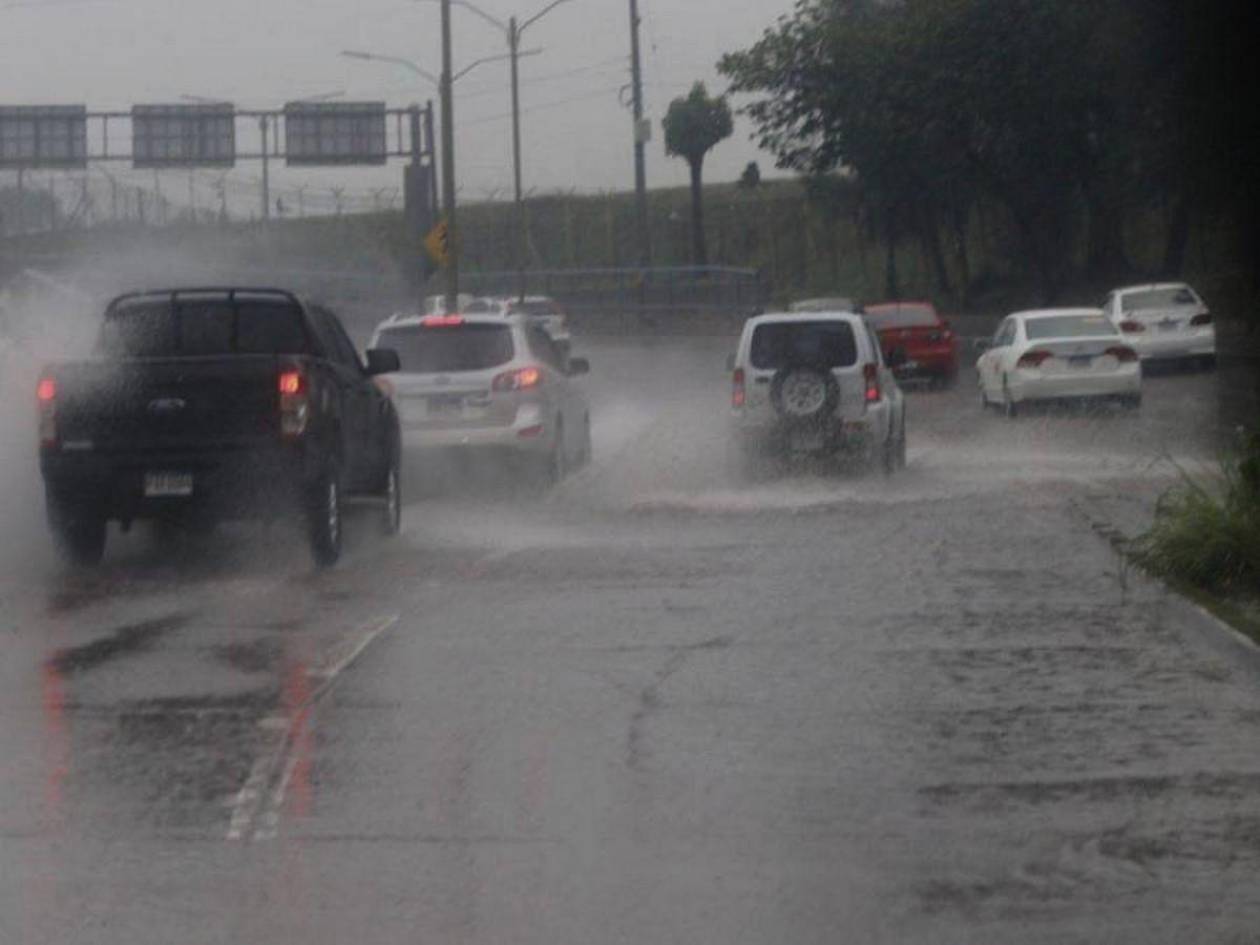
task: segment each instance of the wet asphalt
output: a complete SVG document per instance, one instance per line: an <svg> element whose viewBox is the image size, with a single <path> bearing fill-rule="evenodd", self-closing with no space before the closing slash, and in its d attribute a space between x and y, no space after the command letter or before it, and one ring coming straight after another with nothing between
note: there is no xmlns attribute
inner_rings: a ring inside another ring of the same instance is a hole
<svg viewBox="0 0 1260 945"><path fill-rule="evenodd" d="M1159 493L1179 475L1198 472L1228 436L1217 421L1217 375L1174 372L1148 378L1142 414L1039 411L1011 420L980 412L970 375L955 390L911 392L909 468L891 478L801 468L755 484L731 480L725 467L725 341L590 341L597 462L540 500L492 475L411 464L404 536L382 543L359 521L346 562L330 573L313 573L296 531L229 526L208 539L163 541L142 532L115 539L99 573L66 575L53 564L39 520L37 483L21 460L9 468L0 577L0 943L714 943L1250 943L1260 938L1260 659L1191 606L1127 566L1110 539L1142 528Z"/></svg>

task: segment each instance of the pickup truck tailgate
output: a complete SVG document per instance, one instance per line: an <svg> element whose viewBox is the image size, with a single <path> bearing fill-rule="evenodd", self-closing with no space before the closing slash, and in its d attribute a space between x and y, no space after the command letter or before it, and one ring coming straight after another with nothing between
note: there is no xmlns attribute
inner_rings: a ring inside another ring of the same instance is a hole
<svg viewBox="0 0 1260 945"><path fill-rule="evenodd" d="M281 359L273 355L235 355L198 358L142 359L80 362L60 365L57 374L57 399L56 416L58 439L67 450L79 445L101 453L116 449L129 452L160 451L199 451L244 448L279 436L278 394L277 381Z"/></svg>

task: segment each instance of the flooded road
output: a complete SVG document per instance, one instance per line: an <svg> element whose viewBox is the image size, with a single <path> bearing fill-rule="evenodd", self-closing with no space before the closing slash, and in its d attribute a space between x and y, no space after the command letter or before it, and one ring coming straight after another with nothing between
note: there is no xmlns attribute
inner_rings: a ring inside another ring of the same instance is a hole
<svg viewBox="0 0 1260 945"><path fill-rule="evenodd" d="M981 412L968 376L955 391L911 393L909 469L894 477L802 473L752 484L730 479L725 466L726 342L673 339L589 343L596 462L539 502L495 482L426 482L406 511L404 536L382 544L359 528L346 564L326 575L310 571L302 541L280 529L227 528L202 542L161 543L142 533L117 541L99 575L60 575L45 546L33 480L14 478L0 597L0 942L28 943L771 942L1062 943L1254 942L1260 923L1260 662L1194 609L1125 565L1106 535L1141 527L1162 488L1211 459L1226 433L1216 428L1216 375L1174 373L1149 379L1140 416L1037 412L1011 420Z"/></svg>

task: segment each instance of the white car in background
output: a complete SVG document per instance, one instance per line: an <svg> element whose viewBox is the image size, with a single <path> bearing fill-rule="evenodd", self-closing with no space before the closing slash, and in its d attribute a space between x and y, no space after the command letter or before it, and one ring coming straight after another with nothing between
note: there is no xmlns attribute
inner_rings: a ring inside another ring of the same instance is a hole
<svg viewBox="0 0 1260 945"><path fill-rule="evenodd" d="M847 312L857 312L854 299L846 296L835 296L804 299L793 302L789 305L788 311L792 313Z"/></svg>
<svg viewBox="0 0 1260 945"><path fill-rule="evenodd" d="M1116 289L1109 293L1104 303L1104 312L1143 360L1188 359L1204 366L1213 365L1216 355L1216 334L1211 313L1199 294L1186 283L1168 282Z"/></svg>
<svg viewBox="0 0 1260 945"><path fill-rule="evenodd" d="M471 300L462 310L469 314L497 314L503 316L519 315L524 317L532 324L545 330L566 354L571 348L571 335L568 328L566 314L557 301L549 296L535 296L523 297L484 297Z"/></svg>
<svg viewBox="0 0 1260 945"><path fill-rule="evenodd" d="M1021 403L1084 400L1111 400L1133 410L1141 406L1141 367L1137 353L1100 309L1076 309L1050 309L1018 312L1005 317L991 342L981 343L984 350L977 363L982 407L1000 406L1008 416L1015 416Z"/></svg>
<svg viewBox="0 0 1260 945"><path fill-rule="evenodd" d="M874 332L860 315L845 312L762 314L747 320L731 363L734 458L746 472L767 456L781 459L799 455L825 456L848 455L891 472L906 465L906 402Z"/></svg>
<svg viewBox="0 0 1260 945"><path fill-rule="evenodd" d="M401 370L389 376L405 450L439 449L471 452L490 458L521 460L546 482L558 482L571 469L587 464L591 457L590 413L585 392L572 378L590 372L587 360L563 356L548 334L520 317L489 314L394 317L378 326L370 344L391 349L399 355Z"/></svg>
<svg viewBox="0 0 1260 945"><path fill-rule="evenodd" d="M444 294L427 296L424 303L423 315L431 315L452 314L447 311L446 298ZM459 293L457 297L457 305L460 312L476 298L472 295L465 293Z"/></svg>

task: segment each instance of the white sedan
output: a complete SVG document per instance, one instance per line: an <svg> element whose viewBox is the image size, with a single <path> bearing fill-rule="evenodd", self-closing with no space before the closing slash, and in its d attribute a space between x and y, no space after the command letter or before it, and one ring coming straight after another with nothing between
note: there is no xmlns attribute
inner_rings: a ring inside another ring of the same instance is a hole
<svg viewBox="0 0 1260 945"><path fill-rule="evenodd" d="M1078 400L1113 400L1132 410L1141 405L1141 369L1138 355L1100 309L1049 309L1013 313L1004 319L991 342L981 343L985 349L977 363L982 406L999 405L1009 417L1015 415L1021 403Z"/></svg>
<svg viewBox="0 0 1260 945"><path fill-rule="evenodd" d="M1143 360L1188 359L1208 367L1215 361L1216 339L1212 315L1201 297L1186 283L1159 283L1116 289L1109 293L1104 303L1104 312Z"/></svg>

